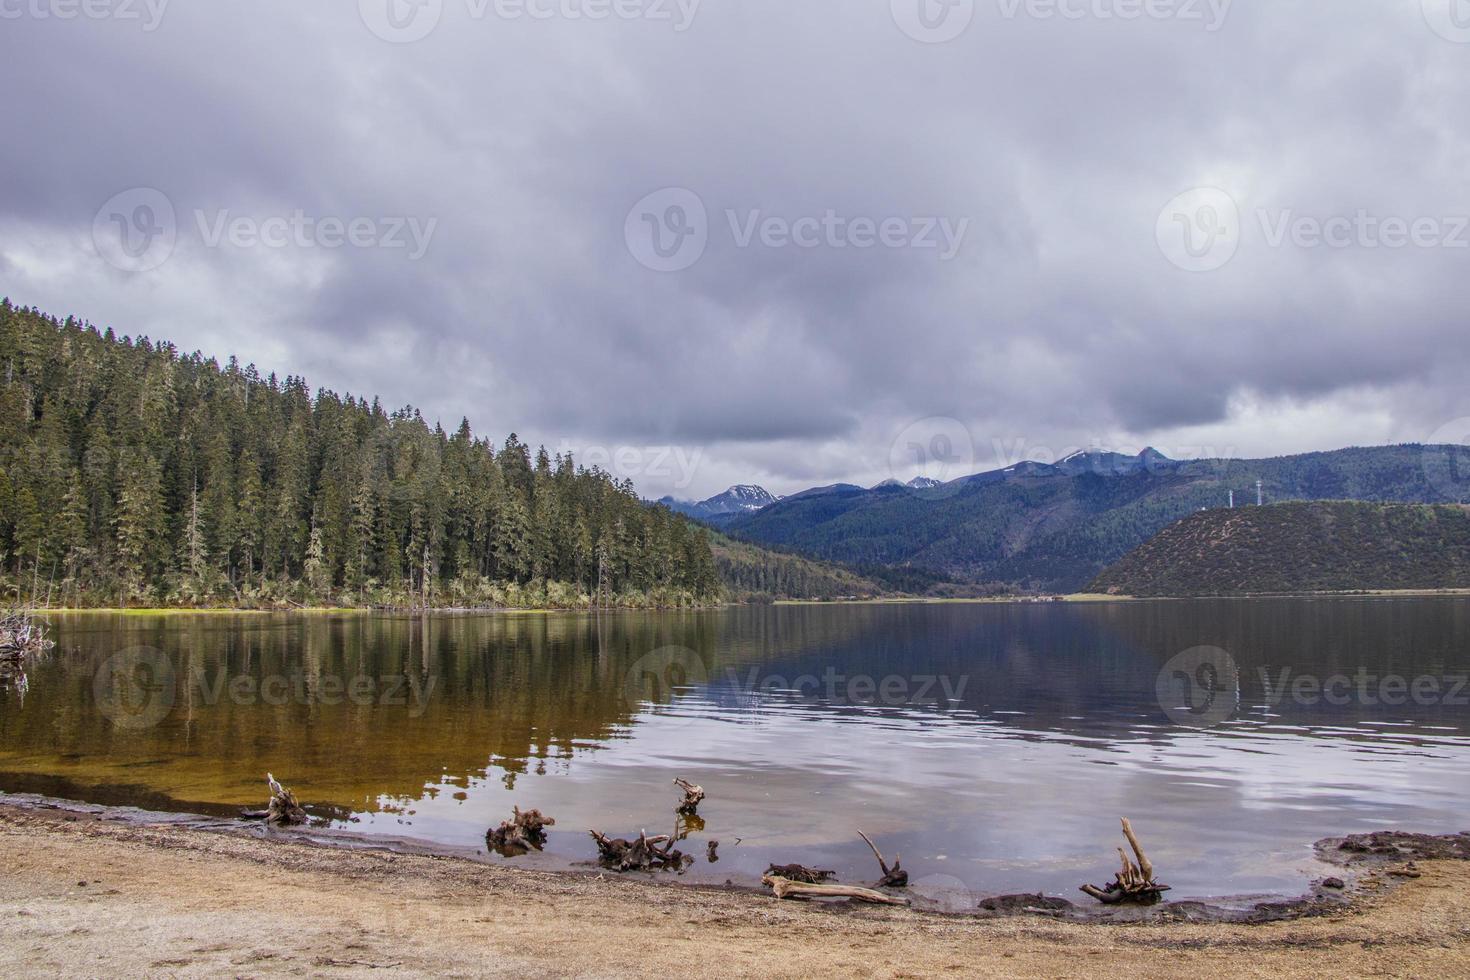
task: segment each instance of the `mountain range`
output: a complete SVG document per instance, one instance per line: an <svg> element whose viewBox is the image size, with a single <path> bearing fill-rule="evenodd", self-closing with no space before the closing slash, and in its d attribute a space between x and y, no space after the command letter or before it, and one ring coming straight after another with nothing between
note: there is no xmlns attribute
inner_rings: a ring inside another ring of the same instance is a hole
<svg viewBox="0 0 1470 980"><path fill-rule="evenodd" d="M763 487L756 485L733 486L718 495L696 502L680 500L672 496L665 496L657 502L674 511L718 527L729 524L734 518L756 512L780 501L797 499L837 492L860 492L865 488L848 484L835 484L806 490L788 497L773 495ZM941 481L920 476L905 484L895 480L886 481L873 489L890 488L903 488L915 490L931 489L942 485Z"/></svg>
<svg viewBox="0 0 1470 980"><path fill-rule="evenodd" d="M815 488L780 499L756 488L739 488L742 507L693 505L686 512L741 540L863 569L892 568L919 570L956 581L1011 591L1078 591L1105 568L1167 526L1195 512L1229 506L1232 490L1237 507L1255 503L1258 479L1264 500L1350 500L1415 503L1457 503L1470 493L1470 479L1459 478L1454 467L1464 448L1401 445L1349 449L1259 460L1173 460L1150 448L1135 456L1103 452L1081 453L1055 464L1028 462L934 486L906 486L891 481L868 489L845 483Z"/></svg>

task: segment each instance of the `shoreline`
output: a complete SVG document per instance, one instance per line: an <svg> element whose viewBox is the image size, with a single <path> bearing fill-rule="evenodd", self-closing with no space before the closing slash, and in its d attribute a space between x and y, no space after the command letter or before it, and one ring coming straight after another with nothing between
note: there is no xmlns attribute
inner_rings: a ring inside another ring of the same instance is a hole
<svg viewBox="0 0 1470 980"><path fill-rule="evenodd" d="M756 875L711 870L704 873L616 873L591 858L527 865L512 858L497 860L482 849L448 845L421 837L365 832L327 825L319 816L298 827L272 827L243 816L240 806L187 804L161 795L139 802L94 802L66 794L65 786L44 787L45 779L32 788L0 791L0 819L5 814L32 814L45 818L221 836L347 852L368 851L460 862L512 874L537 874L554 877L612 877L625 883L682 890L714 889L754 896L771 896ZM1384 864L1378 856L1340 846L1356 837L1328 837L1312 845L1324 872L1318 877L1303 877L1301 893L1278 892L1174 898L1148 905L1104 905L1089 899L1036 892L1017 893L979 892L960 885L962 894L931 896L920 890L900 890L914 914L956 918L1026 917L1035 915L1082 924L1219 923L1255 924L1311 918L1351 906L1374 867ZM1401 835L1421 858L1450 839L1456 855L1470 861L1470 834L1451 837ZM962 896L970 901L963 909L955 901Z"/></svg>
<svg viewBox="0 0 1470 980"><path fill-rule="evenodd" d="M10 925L0 939L12 975L133 975L298 974L302 971L381 976L385 968L413 974L659 976L714 972L742 976L986 974L1016 976L1094 975L1119 969L1151 976L1390 974L1455 976L1470 956L1470 863L1439 858L1368 863L1350 900L1308 916L1262 924L1202 923L1181 915L1163 923L1065 922L1044 914L949 916L893 908L781 901L749 890L640 881L609 874L554 874L429 855L315 845L286 832L226 834L155 822L122 822L94 813L18 807L0 800L0 843L9 857L0 885L0 913Z"/></svg>
<svg viewBox="0 0 1470 980"><path fill-rule="evenodd" d="M543 615L619 613L694 613L769 606L798 607L904 605L1035 605L1039 606L1126 603L1210 601L1245 601L1275 599L1374 598L1470 598L1470 589L1445 589L1441 590L1376 590L1170 596L1137 596L1082 593L1042 597L1028 596L977 597L969 598L921 597L821 600L786 599L757 603L728 602L723 604L679 607L649 607L629 606L552 608L542 607L373 607L369 606L281 607L65 607L29 606L24 608L32 615L95 615L152 616L179 615L331 615L335 614L420 616L427 615Z"/></svg>

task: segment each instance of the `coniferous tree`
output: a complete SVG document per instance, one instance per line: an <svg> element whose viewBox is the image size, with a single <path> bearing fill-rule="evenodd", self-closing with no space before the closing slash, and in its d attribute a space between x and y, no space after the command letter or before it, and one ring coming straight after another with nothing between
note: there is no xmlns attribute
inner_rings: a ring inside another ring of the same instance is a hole
<svg viewBox="0 0 1470 980"><path fill-rule="evenodd" d="M639 500L630 483L528 446L513 434L497 449L462 420L451 435L410 408L389 414L376 401L309 390L303 378L266 376L231 359L225 367L198 354L182 356L171 344L121 337L73 320L60 321L0 301L0 584L29 593L57 575L68 602L258 602L341 601L377 604L595 602L673 605L708 601L721 594L710 545L682 519Z"/></svg>

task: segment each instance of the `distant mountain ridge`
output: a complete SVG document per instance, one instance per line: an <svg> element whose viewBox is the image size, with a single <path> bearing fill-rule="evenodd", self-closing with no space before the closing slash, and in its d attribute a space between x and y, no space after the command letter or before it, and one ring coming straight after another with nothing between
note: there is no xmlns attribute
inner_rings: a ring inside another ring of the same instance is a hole
<svg viewBox="0 0 1470 980"><path fill-rule="evenodd" d="M779 500L761 486L749 485L733 486L720 494L699 502L680 501L670 496L663 497L659 502L674 511L699 520L714 521L723 517L754 512Z"/></svg>
<svg viewBox="0 0 1470 980"><path fill-rule="evenodd" d="M1090 592L1144 597L1224 596L1300 592L1460 589L1470 588L1470 508L1459 505L1386 504L1336 501L1287 503L1270 506L1215 510L1194 514L1166 528L1110 566L1087 587Z"/></svg>
<svg viewBox="0 0 1470 980"><path fill-rule="evenodd" d="M1464 448L1405 445L1348 449L1261 460L1172 460L1152 448L1135 456L1098 451L1078 454L1053 464L1031 462L961 478L938 487L908 490L888 484L870 490L848 484L814 488L759 508L723 517L719 525L732 535L764 545L864 568L879 566L927 570L962 581L1030 591L1075 591L1161 529L1194 512L1226 506L1232 490L1239 504L1254 503L1257 479L1267 500L1354 500L1413 503L1456 503L1464 493L1451 468L1436 473L1431 456L1458 459Z"/></svg>

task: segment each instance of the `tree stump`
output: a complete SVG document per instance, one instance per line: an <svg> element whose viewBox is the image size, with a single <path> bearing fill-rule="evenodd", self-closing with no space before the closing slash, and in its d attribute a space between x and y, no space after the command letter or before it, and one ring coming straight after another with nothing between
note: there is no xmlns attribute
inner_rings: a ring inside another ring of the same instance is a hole
<svg viewBox="0 0 1470 980"><path fill-rule="evenodd" d="M507 857L515 856L532 851L542 851L547 841L545 827L555 825L555 819L544 816L539 810L520 811L517 805L513 810L513 818L486 832L487 846Z"/></svg>
<svg viewBox="0 0 1470 980"><path fill-rule="evenodd" d="M671 870L681 874L693 863L694 858L675 849L676 838L668 835L647 836L643 830L637 839L631 841L620 838L610 838L593 829L590 833L598 847L600 861L604 866L622 873L633 871L657 872Z"/></svg>
<svg viewBox="0 0 1470 980"><path fill-rule="evenodd" d="M1154 869L1141 846L1127 818L1122 818L1122 830L1137 859L1137 863L1132 862L1122 847L1117 848L1122 865L1113 882L1103 888L1090 885L1081 886L1080 890L1104 904L1154 904L1161 900L1163 892L1170 890L1170 886L1157 882L1154 877Z"/></svg>
<svg viewBox="0 0 1470 980"><path fill-rule="evenodd" d="M672 781L684 791L684 796L676 811L684 815L695 815L699 804L705 797L705 791L699 786L681 778L676 778Z"/></svg>
<svg viewBox="0 0 1470 980"><path fill-rule="evenodd" d="M267 824L274 826L290 826L304 824L307 820L307 815L292 791L285 788L268 772L267 779L271 795L265 818Z"/></svg>

